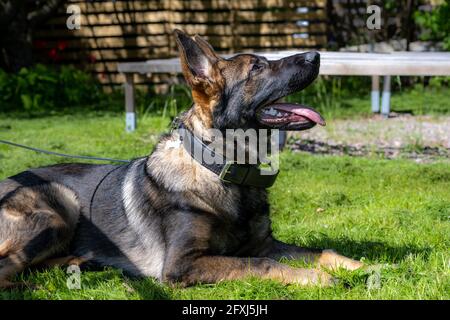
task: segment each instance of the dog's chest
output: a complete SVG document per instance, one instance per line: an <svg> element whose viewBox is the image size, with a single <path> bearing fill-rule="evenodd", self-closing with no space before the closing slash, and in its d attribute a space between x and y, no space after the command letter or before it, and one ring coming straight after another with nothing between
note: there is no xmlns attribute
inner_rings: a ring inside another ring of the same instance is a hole
<svg viewBox="0 0 450 320"><path fill-rule="evenodd" d="M217 254L227 254L246 255L251 253L253 249L259 245L265 238L271 234L269 214L269 207L266 197L266 193L258 190L248 189L241 193L241 197L237 211L230 212L228 217L220 219L212 228L210 245L213 252Z"/></svg>

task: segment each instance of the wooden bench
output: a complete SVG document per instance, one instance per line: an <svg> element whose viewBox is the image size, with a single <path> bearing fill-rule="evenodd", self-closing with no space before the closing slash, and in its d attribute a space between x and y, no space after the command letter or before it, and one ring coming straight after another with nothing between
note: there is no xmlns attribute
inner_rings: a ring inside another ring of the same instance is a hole
<svg viewBox="0 0 450 320"><path fill-rule="evenodd" d="M384 115L389 115L390 109L390 98L391 76L450 76L450 53L444 52L409 52L373 53L328 52L321 52L321 63L320 74L325 75L360 76L372 76L372 84L371 100L373 112L380 112ZM126 81L125 86L126 131L134 131L136 127L133 74L138 73L143 74L166 73L181 73L180 63L178 58L160 59L141 62L123 63L118 63L118 71L125 74ZM302 52L290 50L266 53L255 53L266 57L271 61ZM380 92L379 88L380 76L384 77L380 111ZM223 55L228 58L233 55Z"/></svg>

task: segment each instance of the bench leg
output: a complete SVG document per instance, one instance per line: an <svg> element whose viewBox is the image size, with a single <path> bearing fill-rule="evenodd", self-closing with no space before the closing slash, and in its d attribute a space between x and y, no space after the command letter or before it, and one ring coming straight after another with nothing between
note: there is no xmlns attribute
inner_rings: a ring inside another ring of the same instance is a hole
<svg viewBox="0 0 450 320"><path fill-rule="evenodd" d="M373 113L378 113L380 110L380 100L379 81L379 76L372 76L372 81L371 100L371 108Z"/></svg>
<svg viewBox="0 0 450 320"><path fill-rule="evenodd" d="M390 107L391 87L391 76L384 76L383 87L382 101L381 112L384 116L389 116L390 111Z"/></svg>
<svg viewBox="0 0 450 320"><path fill-rule="evenodd" d="M135 111L134 88L133 74L127 74L129 73L125 74L126 79L125 86L125 95L126 127L126 131L129 132L135 131L136 127L136 115Z"/></svg>

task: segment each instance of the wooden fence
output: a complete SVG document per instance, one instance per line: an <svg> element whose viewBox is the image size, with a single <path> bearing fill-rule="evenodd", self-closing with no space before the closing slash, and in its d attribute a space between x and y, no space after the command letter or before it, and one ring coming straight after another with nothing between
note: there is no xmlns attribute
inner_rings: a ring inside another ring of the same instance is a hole
<svg viewBox="0 0 450 320"><path fill-rule="evenodd" d="M40 29L35 31L35 47L39 58L63 64L73 64L94 73L102 84L112 87L123 83L123 76L117 73L117 62L143 61L147 59L172 57L177 55L172 29L178 28L190 34L199 34L205 37L218 51L223 53L253 51L267 51L294 48L320 48L326 44L326 0L195 0L139 1L135 0L121 1L88 1L70 0L65 3L54 17ZM81 10L81 29L69 30L65 24L69 15L66 11L67 6L73 4L78 5ZM149 80L144 77L135 80L137 84L166 82L168 77L156 76Z"/></svg>

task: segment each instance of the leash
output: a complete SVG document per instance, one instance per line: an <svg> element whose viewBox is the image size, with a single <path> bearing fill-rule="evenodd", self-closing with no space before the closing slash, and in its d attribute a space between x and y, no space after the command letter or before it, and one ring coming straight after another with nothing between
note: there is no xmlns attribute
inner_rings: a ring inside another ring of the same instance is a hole
<svg viewBox="0 0 450 320"><path fill-rule="evenodd" d="M60 153L41 149L27 146L8 141L4 140L0 140L0 144L1 143L12 146L29 150L50 155L58 156L60 157L71 158L88 160L92 160L107 161L115 162L128 163L132 161L128 160L116 159L111 158L95 157L88 156L74 155Z"/></svg>
<svg viewBox="0 0 450 320"><path fill-rule="evenodd" d="M118 169L122 167L123 166L118 166L109 171L99 182L95 188L93 194L92 194L89 206L89 221L92 222L92 209L94 201L95 196L100 186L107 177L112 173Z"/></svg>

